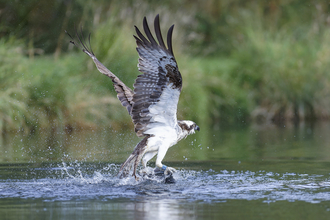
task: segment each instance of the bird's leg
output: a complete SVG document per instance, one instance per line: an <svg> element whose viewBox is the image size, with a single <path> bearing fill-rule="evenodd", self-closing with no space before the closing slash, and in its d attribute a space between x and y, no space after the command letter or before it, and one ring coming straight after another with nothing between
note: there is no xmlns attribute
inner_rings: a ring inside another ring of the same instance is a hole
<svg viewBox="0 0 330 220"><path fill-rule="evenodd" d="M176 169L175 169L171 167L165 166L167 165L162 164L162 161L165 156L168 149L169 148L159 148L158 151L158 153L156 161L156 166L163 170L165 175L169 174L170 173L176 172Z"/></svg>
<svg viewBox="0 0 330 220"><path fill-rule="evenodd" d="M153 151L145 153L145 155L143 157L142 161L141 161L144 168L140 171L140 173L145 174L147 174L151 172L149 171L148 173L147 162L154 157L157 153L157 151Z"/></svg>
<svg viewBox="0 0 330 220"><path fill-rule="evenodd" d="M147 166L147 162L154 157L157 153L157 151L153 151L151 152L147 152L144 156L142 160L142 164L144 167L145 169Z"/></svg>

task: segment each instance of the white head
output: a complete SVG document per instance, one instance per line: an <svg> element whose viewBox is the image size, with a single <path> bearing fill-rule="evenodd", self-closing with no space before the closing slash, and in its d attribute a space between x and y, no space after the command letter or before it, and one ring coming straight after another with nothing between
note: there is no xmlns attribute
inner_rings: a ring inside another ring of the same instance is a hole
<svg viewBox="0 0 330 220"><path fill-rule="evenodd" d="M178 123L179 126L182 130L182 137L180 139L184 138L191 134L194 134L196 130L199 131L200 131L200 128L199 127L195 122L187 120L179 120Z"/></svg>

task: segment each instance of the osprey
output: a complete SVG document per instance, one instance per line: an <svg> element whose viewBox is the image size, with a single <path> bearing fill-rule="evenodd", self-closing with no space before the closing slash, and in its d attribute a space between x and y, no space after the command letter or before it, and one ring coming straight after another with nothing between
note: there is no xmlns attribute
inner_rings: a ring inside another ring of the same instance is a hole
<svg viewBox="0 0 330 220"><path fill-rule="evenodd" d="M133 168L133 176L137 179L136 174L136 170L142 158L142 167L147 168L147 162L157 154L156 166L161 169L166 175L176 170L161 163L168 149L182 139L200 129L195 122L186 120L177 120L177 107L180 94L182 87L182 77L180 73L173 53L172 44L172 36L174 25L169 28L167 35L167 47L162 39L158 14L154 21L154 28L158 44L150 31L146 18L145 16L143 22L143 27L146 37L141 33L139 29L135 26L137 36L133 36L136 40L139 57L138 69L142 74L138 75L133 86L134 90L125 85L122 81L109 70L97 59L90 46L90 34L89 37L89 46L84 42L84 38L79 36L76 30L76 34L81 45L77 45L72 39L71 43L81 48L86 54L92 58L98 70L103 74L111 78L118 98L122 104L127 110L132 119L137 137L144 137L135 147L133 152L121 166L119 173L120 177L126 177Z"/></svg>

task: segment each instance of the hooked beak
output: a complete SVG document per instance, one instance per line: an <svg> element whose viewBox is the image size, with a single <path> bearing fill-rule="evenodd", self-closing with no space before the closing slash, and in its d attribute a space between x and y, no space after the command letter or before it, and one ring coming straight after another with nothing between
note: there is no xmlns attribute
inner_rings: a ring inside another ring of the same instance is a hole
<svg viewBox="0 0 330 220"><path fill-rule="evenodd" d="M198 125L196 125L194 129L198 131L200 131L200 129Z"/></svg>

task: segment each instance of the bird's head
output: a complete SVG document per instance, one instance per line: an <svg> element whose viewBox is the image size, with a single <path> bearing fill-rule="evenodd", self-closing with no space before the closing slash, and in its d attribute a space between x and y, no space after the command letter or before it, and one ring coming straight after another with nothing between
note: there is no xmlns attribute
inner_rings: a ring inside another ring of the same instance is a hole
<svg viewBox="0 0 330 220"><path fill-rule="evenodd" d="M181 128L183 133L187 135L194 134L196 130L199 131L200 131L200 128L199 127L195 122L187 120L181 120L177 122L179 123L178 124L180 128Z"/></svg>

